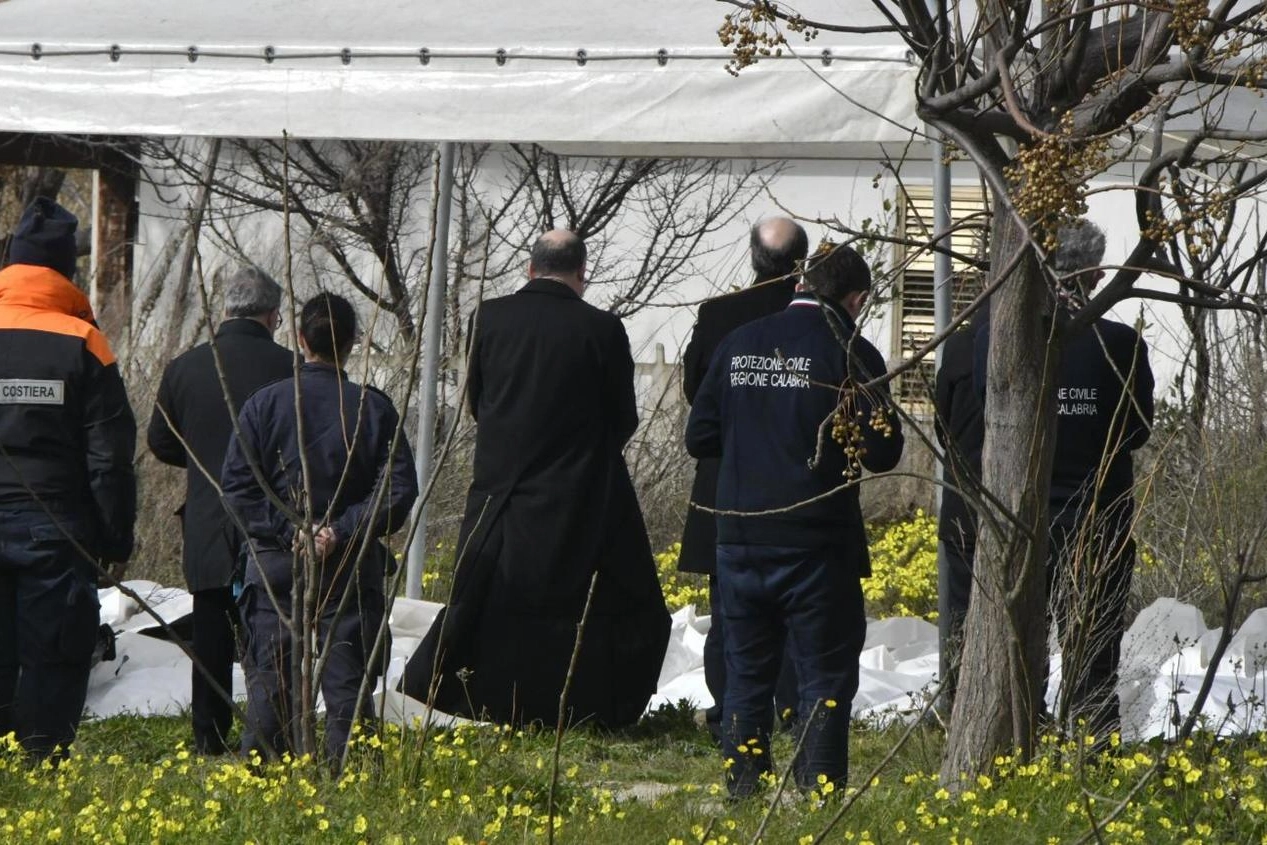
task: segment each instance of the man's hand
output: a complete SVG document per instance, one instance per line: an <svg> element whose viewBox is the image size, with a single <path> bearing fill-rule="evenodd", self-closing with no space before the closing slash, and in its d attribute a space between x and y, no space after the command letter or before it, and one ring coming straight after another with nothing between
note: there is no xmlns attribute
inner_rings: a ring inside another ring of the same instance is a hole
<svg viewBox="0 0 1267 845"><path fill-rule="evenodd" d="M312 538L317 561L323 561L332 553L338 542L336 534L331 527L314 524L309 530L303 530L296 533L293 543L293 551L300 552L305 550L308 537Z"/></svg>
<svg viewBox="0 0 1267 845"><path fill-rule="evenodd" d="M337 537L333 529L329 526L325 526L317 529L315 536L316 552L319 560L325 560L334 550L337 544Z"/></svg>
<svg viewBox="0 0 1267 845"><path fill-rule="evenodd" d="M121 562L115 562L108 564L107 572L110 579L117 584L122 582L125 576L128 564L125 560Z"/></svg>

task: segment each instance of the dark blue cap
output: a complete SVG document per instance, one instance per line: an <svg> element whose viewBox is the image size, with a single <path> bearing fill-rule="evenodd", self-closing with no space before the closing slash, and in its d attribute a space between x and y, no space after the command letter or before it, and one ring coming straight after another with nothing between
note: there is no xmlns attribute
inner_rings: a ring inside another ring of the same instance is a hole
<svg viewBox="0 0 1267 845"><path fill-rule="evenodd" d="M37 197L23 213L13 234L9 249L9 262L13 264L27 264L48 267L71 279L75 273L77 253L75 234L79 222L75 216L49 197Z"/></svg>

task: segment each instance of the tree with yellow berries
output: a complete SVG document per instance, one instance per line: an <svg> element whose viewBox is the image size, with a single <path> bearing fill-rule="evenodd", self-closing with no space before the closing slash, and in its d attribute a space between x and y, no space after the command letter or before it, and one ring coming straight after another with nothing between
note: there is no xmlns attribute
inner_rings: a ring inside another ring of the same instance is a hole
<svg viewBox="0 0 1267 845"><path fill-rule="evenodd" d="M1255 145L1267 141L1267 122L1236 123L1228 103L1235 95L1267 88L1267 3L1232 0L1045 0L872 0L870 5L888 24L879 28L808 18L796 5L764 0L721 0L733 8L718 34L733 51L732 73L769 56L789 53L821 31L901 38L919 63L916 117L974 163L991 196L989 265L984 282L991 312L982 489L973 494L982 520L964 650L942 774L948 784L987 768L999 753L1033 753L1045 674L1046 634L1044 574L1048 555L1048 500L1054 444L1054 392L1050 389L1064 336L1085 327L1126 298L1145 297L1180 303L1190 315L1233 307L1262 313L1262 299L1245 285L1215 284L1194 274L1238 202L1256 195L1267 178ZM1060 286L1050 259L1060 226L1084 215L1090 182L1125 161L1134 164L1135 236L1126 257L1096 294L1069 304L1073 319L1065 326L1046 319ZM1178 291L1152 289L1140 283L1146 275L1176 281ZM1254 262L1239 262L1243 282ZM1262 241L1249 250L1264 254Z"/></svg>

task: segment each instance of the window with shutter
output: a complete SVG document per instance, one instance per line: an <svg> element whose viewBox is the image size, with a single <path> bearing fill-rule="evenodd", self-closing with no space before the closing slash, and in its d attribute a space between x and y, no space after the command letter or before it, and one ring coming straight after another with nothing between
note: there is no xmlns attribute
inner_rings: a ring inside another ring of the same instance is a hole
<svg viewBox="0 0 1267 845"><path fill-rule="evenodd" d="M934 251L915 245L899 246L893 324L893 352L896 359L907 361L934 337ZM987 199L979 187L955 187L951 194L951 246L956 254L978 258L985 257L989 223ZM899 218L900 238L916 242L932 242L934 224L932 190L929 186L908 186L902 191ZM892 390L901 404L912 414L931 414L935 360L930 353L916 367L898 376ZM980 291L980 272L966 261L952 257L952 300L956 311L971 302Z"/></svg>

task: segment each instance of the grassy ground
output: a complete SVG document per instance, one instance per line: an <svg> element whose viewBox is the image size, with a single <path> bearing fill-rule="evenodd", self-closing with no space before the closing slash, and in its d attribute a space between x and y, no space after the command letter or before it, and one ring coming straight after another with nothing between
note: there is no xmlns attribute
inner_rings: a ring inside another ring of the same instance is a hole
<svg viewBox="0 0 1267 845"><path fill-rule="evenodd" d="M441 733L391 730L364 746L351 768L337 780L309 763L277 764L256 775L233 759L198 760L183 748L189 729L182 719L118 718L84 726L75 756L59 769L28 769L12 751L0 754L0 834L4 841L126 842L169 841L282 843L299 841L455 843L545 841L554 734L476 727ZM932 727L917 730L823 842L952 843L1185 842L1263 842L1267 821L1262 738L1232 743L1195 742L1186 747L1122 747L1086 762L1076 748L1049 742L1029 765L1000 758L993 776L966 783L954 798L932 778L941 756L941 731ZM731 843L752 841L766 813L767 803L730 804L722 797L719 755L687 711L668 711L623 734L571 731L562 743L555 838L560 843ZM838 794L815 800L795 794L780 802L765 830L765 843L810 843L824 831L844 798ZM897 742L902 732L857 729L852 740L852 783L856 787ZM1116 821L1103 820L1150 770L1155 773ZM791 749L784 739L774 752L785 761Z"/></svg>

